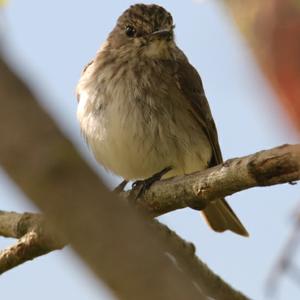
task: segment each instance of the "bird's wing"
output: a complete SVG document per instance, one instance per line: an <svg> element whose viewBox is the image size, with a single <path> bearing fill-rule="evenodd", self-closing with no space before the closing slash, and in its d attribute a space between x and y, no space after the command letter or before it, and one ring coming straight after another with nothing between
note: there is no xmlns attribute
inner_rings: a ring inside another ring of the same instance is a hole
<svg viewBox="0 0 300 300"><path fill-rule="evenodd" d="M211 159L210 166L213 166L222 162L223 160L218 140L218 136L216 126L212 116L208 102L206 97L204 91L201 79L198 73L194 67L185 59L178 59L177 62L177 66L175 76L178 85L184 97L190 104L190 110L192 114L196 119L205 133L211 145L213 154Z"/></svg>
<svg viewBox="0 0 300 300"><path fill-rule="evenodd" d="M183 54L181 58L176 60L177 65L175 73L176 82L184 98L190 105L190 110L192 114L198 122L208 139L212 148L212 157L209 164L209 167L216 165L223 162L221 151L218 140L218 136L216 126L212 116L208 102L206 97L204 91L201 79L198 73L192 65L187 60ZM249 235L247 231L234 212L225 200L226 199L219 199L216 201L211 203L202 211L208 223L215 231L222 232L226 230L230 230L238 234L245 236Z"/></svg>

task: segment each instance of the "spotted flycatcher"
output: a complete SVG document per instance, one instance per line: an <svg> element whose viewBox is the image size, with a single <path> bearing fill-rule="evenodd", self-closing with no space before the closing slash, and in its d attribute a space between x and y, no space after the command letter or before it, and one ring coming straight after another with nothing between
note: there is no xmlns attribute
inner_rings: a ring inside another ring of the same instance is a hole
<svg viewBox="0 0 300 300"><path fill-rule="evenodd" d="M205 169L223 162L216 127L206 98L200 76L174 41L174 26L171 14L158 5L136 4L127 9L119 18L115 27L91 63L85 68L77 87L79 105L77 114L83 134L98 161L107 169L127 180L144 180L168 167L172 168L163 178L185 174ZM211 228L219 232L230 230L238 234L248 236L247 231L224 199L218 199L204 208L203 213Z"/></svg>

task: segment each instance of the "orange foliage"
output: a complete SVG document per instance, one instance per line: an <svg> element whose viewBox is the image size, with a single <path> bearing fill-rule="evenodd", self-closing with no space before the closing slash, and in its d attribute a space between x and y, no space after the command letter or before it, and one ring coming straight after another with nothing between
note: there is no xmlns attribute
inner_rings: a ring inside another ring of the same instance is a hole
<svg viewBox="0 0 300 300"><path fill-rule="evenodd" d="M255 54L262 69L271 82L279 96L278 97L294 124L300 133L300 0L253 0L249 1L239 0L224 0L224 2L230 9L239 27L246 37Z"/></svg>

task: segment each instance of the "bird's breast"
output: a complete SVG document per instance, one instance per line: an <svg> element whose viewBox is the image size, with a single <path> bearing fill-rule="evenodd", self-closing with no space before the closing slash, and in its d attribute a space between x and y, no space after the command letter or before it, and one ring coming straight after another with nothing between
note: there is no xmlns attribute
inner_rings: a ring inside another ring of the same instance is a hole
<svg viewBox="0 0 300 300"><path fill-rule="evenodd" d="M143 179L151 176L168 166L173 166L173 174L182 174L205 168L211 155L210 146L204 134L190 114L184 101L179 95L175 85L169 85L163 80L155 78L150 74L140 74L138 80L130 70L126 77L108 81L101 87L101 78L87 85L80 91L80 100L77 113L83 133L97 160L106 168L126 179Z"/></svg>

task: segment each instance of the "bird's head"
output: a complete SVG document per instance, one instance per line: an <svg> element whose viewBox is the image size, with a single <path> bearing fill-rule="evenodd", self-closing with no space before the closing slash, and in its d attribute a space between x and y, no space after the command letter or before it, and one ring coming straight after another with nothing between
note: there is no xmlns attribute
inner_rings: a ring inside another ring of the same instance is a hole
<svg viewBox="0 0 300 300"><path fill-rule="evenodd" d="M116 26L110 34L107 41L107 47L108 47L114 50L123 50L127 53L130 52L135 55L137 54L155 58L168 58L170 55L170 49L175 46L174 39L174 28L173 19L170 13L166 11L163 7L156 5L135 4L128 9L118 18Z"/></svg>

